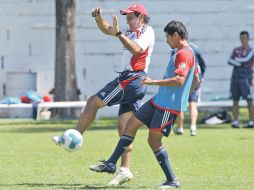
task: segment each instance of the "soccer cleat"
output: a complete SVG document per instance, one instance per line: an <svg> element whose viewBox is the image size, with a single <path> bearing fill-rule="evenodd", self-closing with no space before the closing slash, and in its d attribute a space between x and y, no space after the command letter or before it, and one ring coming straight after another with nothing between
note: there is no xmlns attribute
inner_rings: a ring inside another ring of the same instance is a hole
<svg viewBox="0 0 254 190"><path fill-rule="evenodd" d="M131 180L133 178L133 174L128 170L122 170L120 169L117 173L115 177L114 177L112 181L111 181L106 185L111 186L113 186L122 185L122 184L127 182Z"/></svg>
<svg viewBox="0 0 254 190"><path fill-rule="evenodd" d="M245 128L254 128L254 125L253 125L247 124L249 125L242 127Z"/></svg>
<svg viewBox="0 0 254 190"><path fill-rule="evenodd" d="M61 138L58 136L52 136L52 140L56 145L61 146L62 145L61 142Z"/></svg>
<svg viewBox="0 0 254 190"><path fill-rule="evenodd" d="M183 135L184 131L185 130L181 127L175 127L174 129L174 133L177 135Z"/></svg>
<svg viewBox="0 0 254 190"><path fill-rule="evenodd" d="M167 181L163 182L159 187L161 189L177 188L180 188L180 183L176 178L175 180L171 182Z"/></svg>
<svg viewBox="0 0 254 190"><path fill-rule="evenodd" d="M241 127L237 124L234 124L234 123L230 126L233 128L239 128Z"/></svg>
<svg viewBox="0 0 254 190"><path fill-rule="evenodd" d="M197 131L192 129L190 131L191 136L196 136L197 135Z"/></svg>
<svg viewBox="0 0 254 190"><path fill-rule="evenodd" d="M112 173L112 174L116 172L116 165L112 163L110 163L104 160L98 160L102 162L102 164L94 165L89 166L89 169L96 172L101 172Z"/></svg>
<svg viewBox="0 0 254 190"><path fill-rule="evenodd" d="M238 120L234 120L231 125L232 128L240 128L239 123L239 121Z"/></svg>

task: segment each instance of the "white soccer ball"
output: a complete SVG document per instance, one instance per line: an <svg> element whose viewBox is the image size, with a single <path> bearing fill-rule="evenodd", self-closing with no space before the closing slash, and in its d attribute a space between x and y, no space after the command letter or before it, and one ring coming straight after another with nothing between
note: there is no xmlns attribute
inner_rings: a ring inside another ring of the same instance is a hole
<svg viewBox="0 0 254 190"><path fill-rule="evenodd" d="M82 146L83 142L83 138L79 131L78 131L74 129L69 129L65 131L61 137L61 139L60 141L65 150L69 151L70 152L76 151L77 150Z"/></svg>

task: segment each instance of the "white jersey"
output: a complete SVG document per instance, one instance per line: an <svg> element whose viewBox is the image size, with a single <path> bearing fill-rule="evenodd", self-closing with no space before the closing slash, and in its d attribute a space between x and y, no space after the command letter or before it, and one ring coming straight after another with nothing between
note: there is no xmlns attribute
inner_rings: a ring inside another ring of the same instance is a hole
<svg viewBox="0 0 254 190"><path fill-rule="evenodd" d="M132 31L128 29L123 30L123 34L135 42L140 46L142 50L139 54L135 55L132 54L127 48L123 47L123 49L121 61L121 71L127 70L134 71L145 71L147 74L149 64L150 62L151 52L152 54L155 38L155 36L153 28L151 26L145 25L134 31Z"/></svg>

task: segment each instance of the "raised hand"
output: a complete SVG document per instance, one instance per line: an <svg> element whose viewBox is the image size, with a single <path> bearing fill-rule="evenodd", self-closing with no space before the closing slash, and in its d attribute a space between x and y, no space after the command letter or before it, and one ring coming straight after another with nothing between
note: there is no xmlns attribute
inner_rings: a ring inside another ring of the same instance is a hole
<svg viewBox="0 0 254 190"><path fill-rule="evenodd" d="M96 17L100 15L102 11L101 8L98 7L94 9L94 11L93 9L91 13L92 17Z"/></svg>
<svg viewBox="0 0 254 190"><path fill-rule="evenodd" d="M113 28L116 34L117 33L119 32L119 29L117 17L116 15L113 15L112 19L113 21Z"/></svg>

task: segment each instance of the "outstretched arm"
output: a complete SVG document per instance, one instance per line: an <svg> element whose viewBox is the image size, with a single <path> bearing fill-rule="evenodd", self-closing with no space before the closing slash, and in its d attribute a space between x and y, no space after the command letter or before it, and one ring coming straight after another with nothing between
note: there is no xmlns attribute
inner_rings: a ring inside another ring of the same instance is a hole
<svg viewBox="0 0 254 190"><path fill-rule="evenodd" d="M101 8L98 8L97 6L97 8L93 10L91 14L93 18L94 16L97 24L97 25L99 28L104 34L116 37L116 34L112 26L109 25L107 21L103 18L101 12L102 14L102 12Z"/></svg>
<svg viewBox="0 0 254 190"><path fill-rule="evenodd" d="M131 40L123 34L120 32L118 24L117 16L114 15L113 18L113 26L115 33L125 48L126 48L134 55L135 55L141 52L142 50L142 48L135 42Z"/></svg>
<svg viewBox="0 0 254 190"><path fill-rule="evenodd" d="M93 10L91 14L94 18L95 17L96 22L99 28L104 34L109 35L114 37L118 37L121 42L125 48L127 48L134 56L142 51L142 48L135 42L131 40L123 34L119 33L120 32L118 24L117 16L114 15L113 18L113 26L110 26L108 22L103 18L101 12L101 8L97 8Z"/></svg>
<svg viewBox="0 0 254 190"><path fill-rule="evenodd" d="M143 80L141 84L153 85L164 86L181 86L183 85L185 81L185 77L181 75L176 75L176 76L171 78L158 80L152 80L151 78L147 77L144 79Z"/></svg>

